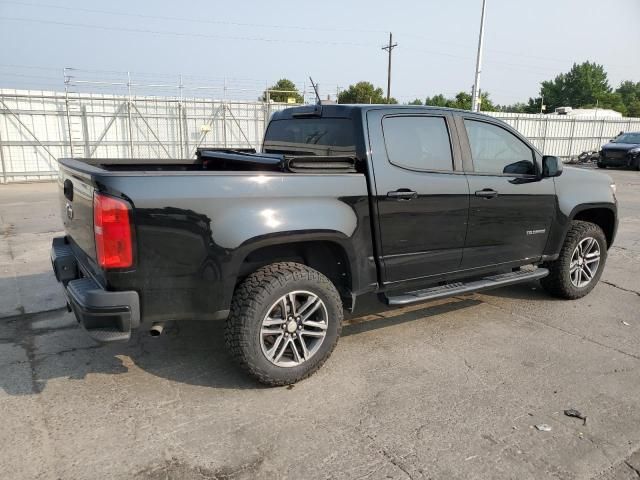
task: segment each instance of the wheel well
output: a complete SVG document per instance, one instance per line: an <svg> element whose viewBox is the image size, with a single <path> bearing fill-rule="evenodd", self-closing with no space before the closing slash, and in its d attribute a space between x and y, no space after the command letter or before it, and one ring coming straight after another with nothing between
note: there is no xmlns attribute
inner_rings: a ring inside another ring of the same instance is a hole
<svg viewBox="0 0 640 480"><path fill-rule="evenodd" d="M584 210L579 212L575 215L574 220L580 220L590 222L600 226L604 233L607 240L607 244L609 247L612 243L615 225L615 217L613 212L606 208L594 208L592 209Z"/></svg>
<svg viewBox="0 0 640 480"><path fill-rule="evenodd" d="M248 255L241 266L238 277L238 283L250 274L263 266L273 263L285 261L292 261L306 265L324 274L335 285L343 299L351 301L352 280L348 257L343 247L336 243L329 241L311 241L309 242L299 242L269 246L257 249Z"/></svg>

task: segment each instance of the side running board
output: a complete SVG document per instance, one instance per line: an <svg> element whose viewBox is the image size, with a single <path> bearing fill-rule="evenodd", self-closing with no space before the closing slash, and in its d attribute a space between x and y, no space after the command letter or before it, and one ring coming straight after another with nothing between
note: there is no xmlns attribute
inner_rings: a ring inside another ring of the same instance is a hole
<svg viewBox="0 0 640 480"><path fill-rule="evenodd" d="M521 270L508 273L489 276L476 280L468 282L457 282L429 288L414 291L392 296L384 295L388 305L403 305L444 298L461 294L471 293L514 284L535 280L545 277L549 274L548 269L542 268L538 268L534 270Z"/></svg>

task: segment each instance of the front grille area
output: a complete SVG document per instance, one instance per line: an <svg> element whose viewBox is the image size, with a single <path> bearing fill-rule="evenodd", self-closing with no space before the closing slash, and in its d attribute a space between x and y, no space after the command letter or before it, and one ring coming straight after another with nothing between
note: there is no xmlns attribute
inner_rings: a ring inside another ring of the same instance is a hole
<svg viewBox="0 0 640 480"><path fill-rule="evenodd" d="M603 153L605 158L608 159L621 159L625 157L627 152L623 151L606 151L606 149Z"/></svg>

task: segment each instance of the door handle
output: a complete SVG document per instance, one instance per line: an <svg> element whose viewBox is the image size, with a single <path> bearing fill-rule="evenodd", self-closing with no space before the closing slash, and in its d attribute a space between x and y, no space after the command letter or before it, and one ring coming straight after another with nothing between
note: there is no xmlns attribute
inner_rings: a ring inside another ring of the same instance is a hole
<svg viewBox="0 0 640 480"><path fill-rule="evenodd" d="M418 196L417 192L407 189L403 188L395 191L391 191L387 193L387 197L392 199L401 200L409 200L416 199Z"/></svg>
<svg viewBox="0 0 640 480"><path fill-rule="evenodd" d="M474 192L476 196L481 197L488 199L497 197L499 195L497 191L492 189L486 188L485 189Z"/></svg>

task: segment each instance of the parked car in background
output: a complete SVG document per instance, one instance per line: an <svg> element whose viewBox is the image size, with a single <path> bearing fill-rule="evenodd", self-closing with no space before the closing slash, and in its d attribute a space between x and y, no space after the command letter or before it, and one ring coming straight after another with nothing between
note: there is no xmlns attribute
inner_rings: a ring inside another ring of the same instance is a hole
<svg viewBox="0 0 640 480"><path fill-rule="evenodd" d="M623 133L602 147L597 164L599 168L614 167L630 167L640 171L640 132L629 132Z"/></svg>

